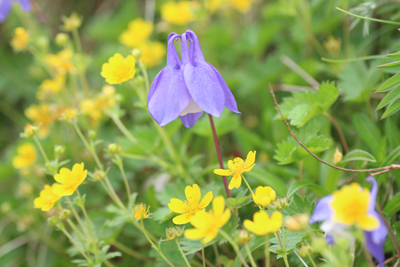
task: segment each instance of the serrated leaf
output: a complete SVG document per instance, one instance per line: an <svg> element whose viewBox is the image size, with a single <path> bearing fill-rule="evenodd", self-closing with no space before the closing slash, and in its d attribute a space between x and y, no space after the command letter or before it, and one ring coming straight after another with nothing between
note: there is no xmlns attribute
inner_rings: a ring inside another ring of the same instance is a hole
<svg viewBox="0 0 400 267"><path fill-rule="evenodd" d="M399 72L400 70L400 61L396 61L394 62L388 63L377 66L377 68L384 69L382 70L389 71L394 71Z"/></svg>
<svg viewBox="0 0 400 267"><path fill-rule="evenodd" d="M400 73L398 73L396 74L384 82L375 92L376 93L381 92L385 92L391 90L399 85L400 85Z"/></svg>
<svg viewBox="0 0 400 267"><path fill-rule="evenodd" d="M307 198L303 199L297 194L294 194L289 206L285 209L281 210L284 215L293 216L293 215L302 213L311 214L312 208L313 210L314 203L310 203L310 202Z"/></svg>
<svg viewBox="0 0 400 267"><path fill-rule="evenodd" d="M344 158L340 161L343 162L356 161L358 160L363 161L376 162L376 160L371 154L367 152L362 150L356 149L357 150L353 150L346 154Z"/></svg>
<svg viewBox="0 0 400 267"><path fill-rule="evenodd" d="M294 232L286 229L285 232L286 249L286 254L288 254L292 251L303 242L303 240L307 235L308 234L304 231ZM278 254L277 258L280 258L285 252L282 248L278 245L279 243L276 237L270 239L270 242L275 245L270 247L270 251ZM280 231L279 233L277 233L280 239L280 240L284 240L283 235Z"/></svg>
<svg viewBox="0 0 400 267"><path fill-rule="evenodd" d="M400 98L400 86L398 86L395 88L383 98L376 109L377 110L378 110L395 101Z"/></svg>
<svg viewBox="0 0 400 267"><path fill-rule="evenodd" d="M397 100L391 103L391 104L386 110L382 116L381 119L383 119L392 115L397 112L400 108L400 99L397 99Z"/></svg>
<svg viewBox="0 0 400 267"><path fill-rule="evenodd" d="M327 82L321 84L318 91L316 93L309 91L295 92L292 97L285 98L281 106L281 110L285 117L289 119L291 125L302 127L309 121L315 117L322 114L335 102L339 95L339 89L332 83Z"/></svg>

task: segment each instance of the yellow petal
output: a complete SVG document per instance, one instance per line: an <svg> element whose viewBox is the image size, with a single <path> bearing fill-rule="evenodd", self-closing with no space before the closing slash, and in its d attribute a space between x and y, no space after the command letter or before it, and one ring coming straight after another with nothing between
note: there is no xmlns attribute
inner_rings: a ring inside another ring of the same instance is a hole
<svg viewBox="0 0 400 267"><path fill-rule="evenodd" d="M250 151L247 156L246 160L244 164L244 169L250 168L255 162L256 151L252 152L253 151Z"/></svg>
<svg viewBox="0 0 400 267"><path fill-rule="evenodd" d="M215 217L217 218L221 216L224 211L225 207L225 201L223 197L222 196L219 196L215 197L212 204L214 216Z"/></svg>
<svg viewBox="0 0 400 267"><path fill-rule="evenodd" d="M376 217L369 215L365 214L365 215L359 218L358 218L357 222L361 229L365 230L366 231L371 231L375 230L380 226L380 222L379 221Z"/></svg>
<svg viewBox="0 0 400 267"><path fill-rule="evenodd" d="M213 193L211 191L209 192L205 195L203 199L199 205L199 208L202 209L208 206L211 201L212 201L213 197Z"/></svg>
<svg viewBox="0 0 400 267"><path fill-rule="evenodd" d="M218 175L225 176L231 176L233 173L231 171L222 169L215 169L213 172Z"/></svg>
<svg viewBox="0 0 400 267"><path fill-rule="evenodd" d="M79 174L83 172L84 168L84 163L79 164L78 163L74 164L74 165L72 169L72 172L75 174Z"/></svg>
<svg viewBox="0 0 400 267"><path fill-rule="evenodd" d="M204 239L203 242L206 243L207 243L211 241L217 236L218 232L219 229L215 228L211 229L211 230L207 232L207 234Z"/></svg>
<svg viewBox="0 0 400 267"><path fill-rule="evenodd" d="M211 214L203 210L202 210L200 211L199 211L194 215L191 218L190 223L195 227L199 229L208 229L211 223L212 224L214 220L214 217L210 215Z"/></svg>
<svg viewBox="0 0 400 267"><path fill-rule="evenodd" d="M271 219L269 226L269 230L272 232L278 232L282 225L282 220L283 218L282 213L281 213L277 211L272 214Z"/></svg>
<svg viewBox="0 0 400 267"><path fill-rule="evenodd" d="M177 213L183 213L188 211L189 210L189 206L187 204L180 200L175 198L172 198L169 203L168 206L171 210Z"/></svg>
<svg viewBox="0 0 400 267"><path fill-rule="evenodd" d="M226 209L222 215L217 222L218 223L216 223L219 228L223 227L229 220L231 216L231 211L230 209Z"/></svg>
<svg viewBox="0 0 400 267"><path fill-rule="evenodd" d="M253 217L253 221L257 224L261 224L266 225L269 223L270 219L268 215L265 211L260 211L255 213L254 213Z"/></svg>
<svg viewBox="0 0 400 267"><path fill-rule="evenodd" d="M189 213L185 213L187 214L180 215L173 218L173 223L177 225L181 225L189 223L191 218L191 214Z"/></svg>
<svg viewBox="0 0 400 267"><path fill-rule="evenodd" d="M239 173L235 173L235 174L232 178L230 182L229 187L230 190L234 188L239 188L241 184L242 178L240 174Z"/></svg>
<svg viewBox="0 0 400 267"><path fill-rule="evenodd" d="M39 197L38 197L34 199L34 208L41 208L43 205L43 199Z"/></svg>
<svg viewBox="0 0 400 267"><path fill-rule="evenodd" d="M189 239L193 240L202 239L206 234L203 230L195 229L189 229L184 232L184 236Z"/></svg>
<svg viewBox="0 0 400 267"><path fill-rule="evenodd" d="M244 226L247 230L256 234L260 236L262 236L268 233L265 229L267 228L265 227L261 227L252 221L250 220L245 220L244 222Z"/></svg>

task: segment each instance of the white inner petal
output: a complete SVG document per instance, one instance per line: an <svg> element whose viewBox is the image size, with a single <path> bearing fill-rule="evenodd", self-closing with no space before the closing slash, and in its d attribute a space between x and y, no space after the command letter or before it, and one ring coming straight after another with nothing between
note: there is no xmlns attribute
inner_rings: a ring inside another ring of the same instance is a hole
<svg viewBox="0 0 400 267"><path fill-rule="evenodd" d="M187 115L189 113L196 113L204 111L195 103L193 99L192 98L187 106L180 115L181 116Z"/></svg>

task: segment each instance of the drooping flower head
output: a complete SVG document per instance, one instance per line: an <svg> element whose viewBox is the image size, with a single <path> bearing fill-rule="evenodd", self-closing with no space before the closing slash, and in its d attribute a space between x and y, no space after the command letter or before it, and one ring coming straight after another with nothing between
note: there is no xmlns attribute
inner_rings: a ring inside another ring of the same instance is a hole
<svg viewBox="0 0 400 267"><path fill-rule="evenodd" d="M32 6L29 0L1 0L0 3L0 22L4 22L7 18L12 8L13 1L14 2L18 2L21 7L23 11L27 12L31 11L32 7Z"/></svg>
<svg viewBox="0 0 400 267"><path fill-rule="evenodd" d="M208 192L201 201L201 193L200 189L196 183L192 186L194 187L188 186L185 189L186 200L182 201L176 198L172 198L168 205L171 210L182 215L177 216L173 218L173 223L180 225L183 224L189 223L192 216L197 212L206 208L212 200L213 196L212 192Z"/></svg>
<svg viewBox="0 0 400 267"><path fill-rule="evenodd" d="M249 172L255 165L255 161L256 151L252 152L253 151L250 151L247 156L246 160L244 162L242 158L236 157L233 161L229 159L228 164L228 168L227 170L221 169L215 169L214 172L215 174L223 176L233 176L230 182L229 187L230 190L234 188L239 188L241 184L242 180L242 173L245 172Z"/></svg>
<svg viewBox="0 0 400 267"><path fill-rule="evenodd" d="M260 211L253 214L253 221L249 220L245 220L244 223L244 227L248 230L256 234L256 235L263 236L269 233L278 232L282 225L282 221L283 217L281 212L276 211L271 215L271 219L269 216L265 211Z"/></svg>
<svg viewBox="0 0 400 267"><path fill-rule="evenodd" d="M76 190L83 182L86 178L87 174L87 170L84 170L84 163L78 164L77 163L73 166L72 170L70 170L66 168L61 168L58 174L54 175L54 179L59 183L54 185L54 189L53 189L55 193L61 196L69 196L73 194Z"/></svg>
<svg viewBox="0 0 400 267"><path fill-rule="evenodd" d="M225 210L225 199L221 196L217 196L219 197L215 197L212 203L212 209L207 212L203 210L198 212L192 217L190 223L196 228L190 229L185 231L184 234L186 238L194 240L199 239L203 239L203 243L208 243L216 237L220 228L221 228L229 221L231 214L230 208Z"/></svg>
<svg viewBox="0 0 400 267"><path fill-rule="evenodd" d="M329 243L333 243L336 236L341 235L348 235L346 229L353 225L358 225L364 232L365 239L368 250L377 260L382 267L385 259L383 249L387 234L387 230L381 218L375 210L375 206L378 189L377 181L372 177L368 177L367 180L372 183L371 193L368 189L363 189L359 184L355 183L343 187L334 193L319 200L311 217L310 224L320 221L324 221L320 228L327 233L326 239Z"/></svg>
<svg viewBox="0 0 400 267"><path fill-rule="evenodd" d="M45 185L44 188L40 193L40 196L34 199L34 206L35 208L39 208L43 211L49 211L54 205L61 197L60 195L54 192L54 187L55 189L56 184L51 185L53 186Z"/></svg>
<svg viewBox="0 0 400 267"><path fill-rule="evenodd" d="M164 126L179 117L184 125L190 129L204 112L216 117L219 117L225 107L236 113L240 113L237 108L236 101L230 90L220 74L212 65L205 61L200 46L199 40L193 31L187 30L182 36L174 33L170 34L168 39L167 58L167 66L157 74L153 82L149 91L147 102L148 108L150 113L160 126ZM182 47L180 60L174 46L174 39L180 39ZM189 40L189 47L187 43Z"/></svg>

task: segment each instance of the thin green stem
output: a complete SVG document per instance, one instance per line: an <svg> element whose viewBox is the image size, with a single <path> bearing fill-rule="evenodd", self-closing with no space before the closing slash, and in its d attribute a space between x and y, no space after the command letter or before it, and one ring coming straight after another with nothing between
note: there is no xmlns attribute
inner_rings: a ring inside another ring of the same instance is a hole
<svg viewBox="0 0 400 267"><path fill-rule="evenodd" d="M98 260L97 242L96 239L94 233L92 229L91 223L88 215L84 206L85 205L80 206L87 222L87 223L91 237L94 248L94 252L96 260L96 263ZM83 200L80 194L78 188L76 191L78 196L81 201L83 201Z"/></svg>
<svg viewBox="0 0 400 267"><path fill-rule="evenodd" d="M286 252L286 246L285 233L285 229L286 228L282 227L283 244L282 250L283 249L285 253L283 256L283 257L285 264L286 267L289 267L289 265Z"/></svg>
<svg viewBox="0 0 400 267"><path fill-rule="evenodd" d="M202 257L203 267L207 266L205 264L205 254L204 247L204 243L205 242L201 241L202 249Z"/></svg>
<svg viewBox="0 0 400 267"><path fill-rule="evenodd" d="M88 263L92 263L92 259L87 256L78 245L72 237L65 229L61 229L61 230L67 237L70 241L78 250L82 255L88 262Z"/></svg>
<svg viewBox="0 0 400 267"><path fill-rule="evenodd" d="M132 200L131 193L128 181L122 164L122 160L121 159L121 164L118 164L118 166L121 172L124 182L128 196L128 202L129 200L128 206L128 208L129 210L132 206L133 205Z"/></svg>
<svg viewBox="0 0 400 267"><path fill-rule="evenodd" d="M104 110L104 111L114 122L119 129L133 144L137 144L138 142L136 138L132 135L122 122L118 116L109 110L105 109Z"/></svg>
<svg viewBox="0 0 400 267"><path fill-rule="evenodd" d="M345 59L331 59L322 57L321 60L326 62L333 63L347 63L351 62L360 61L376 59L384 58L387 56L383 55L371 55L373 56L368 56L355 58Z"/></svg>
<svg viewBox="0 0 400 267"><path fill-rule="evenodd" d="M107 186L110 194L113 196L115 202L116 201L118 203L118 207L119 205L127 214L128 212L128 211L116 193L111 184L108 178L108 176L106 176L104 180L105 180Z"/></svg>
<svg viewBox="0 0 400 267"><path fill-rule="evenodd" d="M165 256L162 252L160 248L155 245L151 239L150 239L144 226L143 219L139 220L141 221L142 231L147 239L150 243L152 246L158 253L170 266L174 267L174 266Z"/></svg>
<svg viewBox="0 0 400 267"><path fill-rule="evenodd" d="M74 122L72 123L78 135L81 139L85 146L89 151L92 155L96 162L96 163L101 170L103 170L103 166L94 150L93 146L90 145L87 141L83 134L79 128L76 122Z"/></svg>
<svg viewBox="0 0 400 267"><path fill-rule="evenodd" d="M76 50L79 54L83 54L81 53L83 52L81 43L78 31L77 29L74 29L72 32L73 37L75 45Z"/></svg>
<svg viewBox="0 0 400 267"><path fill-rule="evenodd" d="M270 254L269 247L270 245L269 241L269 237L268 233L265 237L265 253L266 261L265 265L266 267L270 267Z"/></svg>
<svg viewBox="0 0 400 267"><path fill-rule="evenodd" d="M313 259L309 254L308 257L314 267L317 267Z"/></svg>
<svg viewBox="0 0 400 267"><path fill-rule="evenodd" d="M243 257L240 251L238 246L230 237L227 233L220 229L219 232L232 246L234 249L237 255L245 267L249 267L249 266Z"/></svg>
<svg viewBox="0 0 400 267"><path fill-rule="evenodd" d="M175 241L180 252L184 260L188 267L192 267L191 266L186 257L176 237L175 240Z"/></svg>
<svg viewBox="0 0 400 267"><path fill-rule="evenodd" d="M79 215L72 203L69 197L67 196L66 195L67 202L69 205L70 209L71 209L74 216L78 223L81 227L86 237L87 240L88 238L89 240L90 236Z"/></svg>
<svg viewBox="0 0 400 267"><path fill-rule="evenodd" d="M400 22L397 22L385 20L371 18L358 15L351 13L342 9L338 7L336 7L336 9L344 13L357 18L371 21L383 23L387 24L396 25L400 25Z"/></svg>
<svg viewBox="0 0 400 267"><path fill-rule="evenodd" d="M118 249L131 256L140 260L152 263L155 263L153 259L139 253L124 245L115 240L115 241L112 242L112 246L113 245Z"/></svg>
<svg viewBox="0 0 400 267"><path fill-rule="evenodd" d="M105 264L109 267L116 267L109 261L108 260L104 261Z"/></svg>
<svg viewBox="0 0 400 267"><path fill-rule="evenodd" d="M144 79L146 88L146 92L148 92L150 88L149 80L148 77L147 70L145 66L141 60L139 58L138 63L139 61L139 66L142 72Z"/></svg>
<svg viewBox="0 0 400 267"><path fill-rule="evenodd" d="M249 246L247 242L245 245L245 246L248 256L252 265L252 266L256 267L257 266L253 257Z"/></svg>
<svg viewBox="0 0 400 267"><path fill-rule="evenodd" d="M83 247L89 254L90 256L90 251L86 246L82 239L83 235L82 233L72 221L68 217L67 222L70 226L74 232L75 232Z"/></svg>
<svg viewBox="0 0 400 267"><path fill-rule="evenodd" d="M33 135L33 138L39 149L45 161L47 167L48 166L49 168L50 164L50 163L46 154L46 153L43 148L41 144L36 135Z"/></svg>

